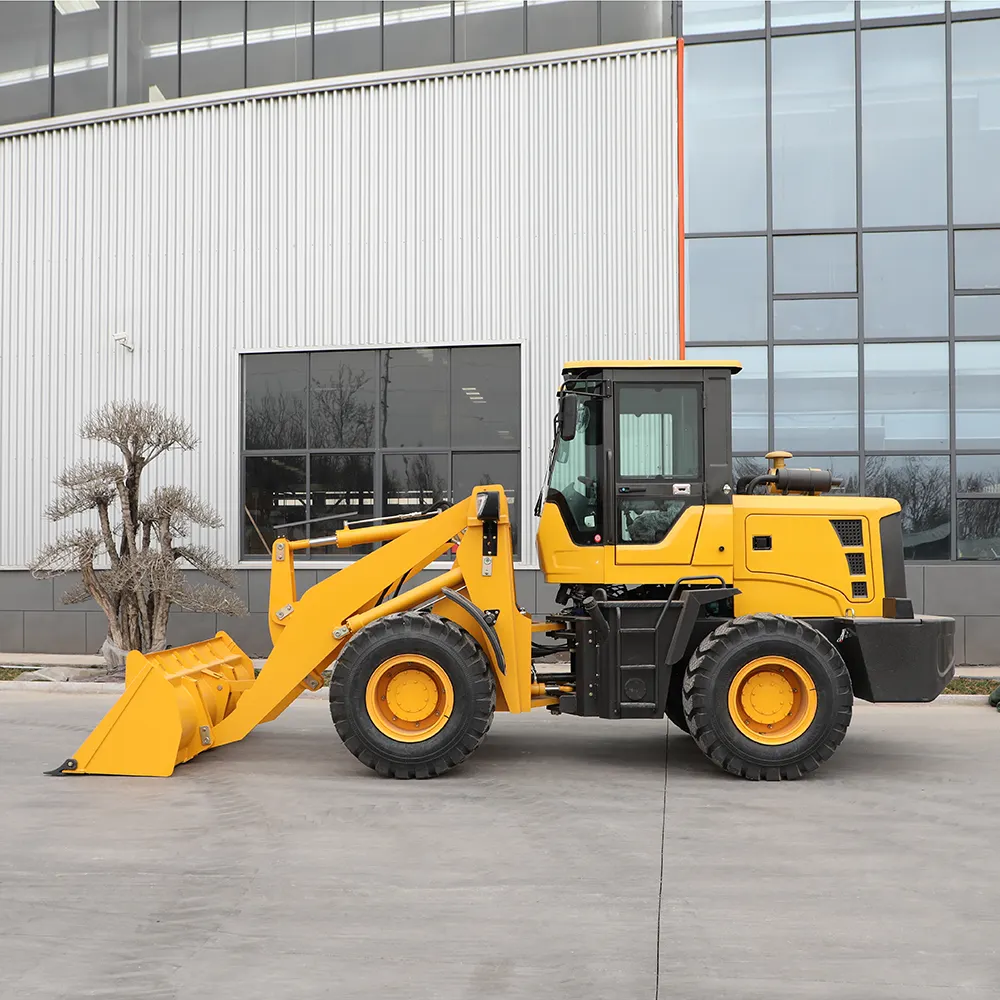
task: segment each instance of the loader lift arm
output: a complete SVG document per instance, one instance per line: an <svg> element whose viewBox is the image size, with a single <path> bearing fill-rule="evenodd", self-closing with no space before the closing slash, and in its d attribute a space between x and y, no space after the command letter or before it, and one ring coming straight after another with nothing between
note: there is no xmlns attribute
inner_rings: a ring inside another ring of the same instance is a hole
<svg viewBox="0 0 1000 1000"><path fill-rule="evenodd" d="M204 642L148 654L132 651L127 660L125 692L74 755L52 773L90 773L167 776L179 764L208 749L240 741L258 724L276 719L304 690L321 687L323 674L353 636L378 619L415 608L426 608L464 628L483 650L495 676L497 702L510 712L522 712L548 701L531 681L531 617L517 606L509 510L502 486L478 486L471 496L426 519L344 529L326 538L295 540L277 539L272 547L269 625L274 647L255 680L251 660L224 631ZM294 552L328 545L342 548L381 542L378 548L297 596ZM447 553L458 539L454 567L385 601L384 594ZM468 605L492 614L472 616Z"/></svg>

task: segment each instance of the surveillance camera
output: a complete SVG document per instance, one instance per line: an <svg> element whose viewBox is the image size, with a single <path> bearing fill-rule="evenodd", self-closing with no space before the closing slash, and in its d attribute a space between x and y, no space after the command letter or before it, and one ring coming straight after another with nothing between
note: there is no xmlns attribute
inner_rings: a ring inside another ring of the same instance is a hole
<svg viewBox="0 0 1000 1000"><path fill-rule="evenodd" d="M113 337L115 343L123 347L131 353L133 350L133 346L126 333L122 332L123 333L114 334Z"/></svg>

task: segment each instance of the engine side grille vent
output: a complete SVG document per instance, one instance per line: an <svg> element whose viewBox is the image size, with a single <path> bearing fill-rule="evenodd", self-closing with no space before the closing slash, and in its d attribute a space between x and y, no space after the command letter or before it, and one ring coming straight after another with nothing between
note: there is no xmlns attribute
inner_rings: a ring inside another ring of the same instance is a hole
<svg viewBox="0 0 1000 1000"><path fill-rule="evenodd" d="M859 547L863 545L863 533L861 520L850 520L832 519L831 522L840 540L843 547Z"/></svg>
<svg viewBox="0 0 1000 1000"><path fill-rule="evenodd" d="M854 599L868 598L867 582L862 581L854 581L852 584L852 595Z"/></svg>
<svg viewBox="0 0 1000 1000"><path fill-rule="evenodd" d="M849 571L852 576L864 576L866 572L865 554L862 552L852 552L846 554Z"/></svg>

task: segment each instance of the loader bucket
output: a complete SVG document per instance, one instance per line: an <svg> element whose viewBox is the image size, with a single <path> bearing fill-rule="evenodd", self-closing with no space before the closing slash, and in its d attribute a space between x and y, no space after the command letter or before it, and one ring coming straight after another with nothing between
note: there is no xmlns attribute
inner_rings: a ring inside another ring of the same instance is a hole
<svg viewBox="0 0 1000 1000"><path fill-rule="evenodd" d="M252 661L225 632L220 632L212 639L155 653L129 652L126 664L126 688L118 700L79 748L76 754L49 774L80 773L145 776L170 776L174 767L213 745L213 729L232 712L243 693L255 682Z"/></svg>

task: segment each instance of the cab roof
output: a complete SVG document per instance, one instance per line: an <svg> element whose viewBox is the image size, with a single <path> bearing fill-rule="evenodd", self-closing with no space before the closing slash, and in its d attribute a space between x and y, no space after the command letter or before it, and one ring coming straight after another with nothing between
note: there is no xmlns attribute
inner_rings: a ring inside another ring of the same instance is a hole
<svg viewBox="0 0 1000 1000"><path fill-rule="evenodd" d="M731 360L595 360L591 361L576 361L564 363L563 372L598 369L633 368L656 369L671 369L682 368L693 369L716 368L727 369L734 374L742 371L742 363Z"/></svg>

